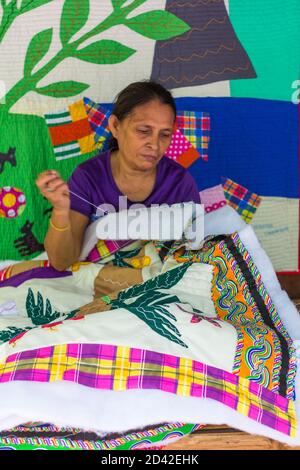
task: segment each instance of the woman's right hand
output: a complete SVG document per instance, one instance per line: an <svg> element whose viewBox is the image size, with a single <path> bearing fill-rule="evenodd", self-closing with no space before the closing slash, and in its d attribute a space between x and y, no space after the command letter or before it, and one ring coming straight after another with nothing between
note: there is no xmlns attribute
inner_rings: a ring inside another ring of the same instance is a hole
<svg viewBox="0 0 300 470"><path fill-rule="evenodd" d="M52 205L54 209L58 210L61 212L68 212L70 209L70 196L69 189L67 183L63 180L58 172L54 170L48 170L39 174L35 182L41 193Z"/></svg>

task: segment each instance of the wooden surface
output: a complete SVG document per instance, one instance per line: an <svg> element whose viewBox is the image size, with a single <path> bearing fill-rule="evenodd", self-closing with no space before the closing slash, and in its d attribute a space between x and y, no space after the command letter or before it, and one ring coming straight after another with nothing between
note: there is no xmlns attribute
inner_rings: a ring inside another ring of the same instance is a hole
<svg viewBox="0 0 300 470"><path fill-rule="evenodd" d="M163 450L300 450L300 446L294 447L290 447L277 441L261 436L253 435L224 426L206 426L204 429L196 432L187 437L178 440L163 448Z"/></svg>
<svg viewBox="0 0 300 470"><path fill-rule="evenodd" d="M217 426L207 425L205 428L166 446L163 450L300 450L300 446L292 447L266 437L250 434L230 428L226 426ZM300 299L294 299L297 308L300 314Z"/></svg>

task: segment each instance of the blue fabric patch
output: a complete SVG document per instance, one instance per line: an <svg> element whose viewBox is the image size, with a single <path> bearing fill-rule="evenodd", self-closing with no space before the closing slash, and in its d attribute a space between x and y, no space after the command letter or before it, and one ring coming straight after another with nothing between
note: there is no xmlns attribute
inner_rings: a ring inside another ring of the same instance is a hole
<svg viewBox="0 0 300 470"><path fill-rule="evenodd" d="M208 162L199 158L189 169L196 181L200 190L221 184L221 177L229 178L253 192L261 196L265 196L299 198L299 115L298 106L290 102L284 101L244 98L179 98L175 100L178 111L200 111L210 113L211 126ZM105 108L112 109L112 104L104 104Z"/></svg>
<svg viewBox="0 0 300 470"><path fill-rule="evenodd" d="M196 180L200 190L220 184L221 176L229 178L241 185L262 196L270 196L299 198L299 121L298 106L288 102L256 99L232 98L176 98L177 109L204 111L210 113L211 121L211 136L208 161L198 160L188 169Z"/></svg>

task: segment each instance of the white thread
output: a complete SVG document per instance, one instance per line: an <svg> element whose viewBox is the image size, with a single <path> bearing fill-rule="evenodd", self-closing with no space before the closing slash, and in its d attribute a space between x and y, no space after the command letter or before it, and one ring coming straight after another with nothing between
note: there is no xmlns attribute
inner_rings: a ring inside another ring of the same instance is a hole
<svg viewBox="0 0 300 470"><path fill-rule="evenodd" d="M89 201L75 193L73 191L69 190L69 194L70 193L79 198L80 199L81 199L85 202L86 202L91 205L95 207L96 207L97 210L100 210L106 214L108 212L103 209L95 205Z"/></svg>

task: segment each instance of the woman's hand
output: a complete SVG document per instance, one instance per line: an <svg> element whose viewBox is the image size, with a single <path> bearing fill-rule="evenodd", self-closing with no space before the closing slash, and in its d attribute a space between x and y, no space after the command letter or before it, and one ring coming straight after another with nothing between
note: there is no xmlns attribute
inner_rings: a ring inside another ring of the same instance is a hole
<svg viewBox="0 0 300 470"><path fill-rule="evenodd" d="M39 189L41 193L52 205L54 209L64 212L68 212L70 209L70 196L68 187L67 183L63 180L58 172L54 170L48 170L40 174L36 180L36 184Z"/></svg>

